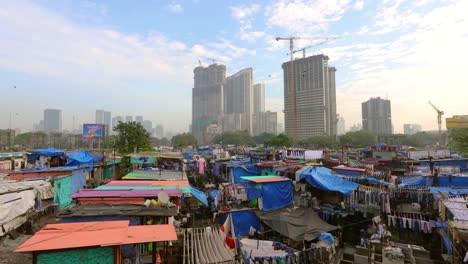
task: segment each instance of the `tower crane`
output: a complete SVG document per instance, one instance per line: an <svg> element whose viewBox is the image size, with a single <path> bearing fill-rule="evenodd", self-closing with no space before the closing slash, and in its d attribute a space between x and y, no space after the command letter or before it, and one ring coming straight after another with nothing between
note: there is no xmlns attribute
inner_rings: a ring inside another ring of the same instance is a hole
<svg viewBox="0 0 468 264"><path fill-rule="evenodd" d="M213 58L202 57L202 59L204 59L208 60L212 62L212 64L216 64L214 63L219 62L227 63L224 61Z"/></svg>
<svg viewBox="0 0 468 264"><path fill-rule="evenodd" d="M444 111L439 110L436 106L429 101L429 103L434 109L437 113L438 131L438 145L441 146L442 134L442 115L444 115Z"/></svg>
<svg viewBox="0 0 468 264"><path fill-rule="evenodd" d="M291 127L290 131L290 135L294 138L296 138L296 117L295 94L294 71L294 40L317 40L322 39L327 40L332 37L326 36L292 36L290 37L276 37L275 40L277 41L284 40L289 41L290 57L290 66L289 64L290 70L289 91L289 95L291 102L291 114L290 127Z"/></svg>
<svg viewBox="0 0 468 264"><path fill-rule="evenodd" d="M330 37L318 43L304 47L300 49L296 50L293 51L294 54L298 52L301 52L302 50L303 58L306 58L306 49L307 49L317 46L321 45L331 40L338 39L335 37Z"/></svg>

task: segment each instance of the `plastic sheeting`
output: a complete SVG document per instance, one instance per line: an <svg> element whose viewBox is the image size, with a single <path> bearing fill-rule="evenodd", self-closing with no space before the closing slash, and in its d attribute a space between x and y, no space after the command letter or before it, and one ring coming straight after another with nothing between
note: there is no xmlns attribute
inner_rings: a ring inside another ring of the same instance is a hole
<svg viewBox="0 0 468 264"><path fill-rule="evenodd" d="M339 178L332 174L330 170L326 168L322 167L315 167L311 166L301 172L299 176L299 180L305 179L310 184L314 187L320 190L328 191L332 191L339 192L348 197L353 191L357 189L359 185L355 183Z"/></svg>
<svg viewBox="0 0 468 264"><path fill-rule="evenodd" d="M458 189L446 187L431 187L430 190L431 193L436 194L441 193L455 195L463 195L468 194L468 189Z"/></svg>
<svg viewBox="0 0 468 264"><path fill-rule="evenodd" d="M203 204L206 206L208 206L208 204L207 195L202 191L192 186L190 186L191 194Z"/></svg>
<svg viewBox="0 0 468 264"><path fill-rule="evenodd" d="M458 177L454 176L450 177L446 176L439 176L438 178L437 176L439 186L443 186L464 187L468 186L468 177ZM401 185L416 186L424 186L426 185L433 186L433 181L432 177L414 176L412 177L404 177L400 178L401 180Z"/></svg>
<svg viewBox="0 0 468 264"><path fill-rule="evenodd" d="M33 149L27 157L28 163L33 163L41 156L53 157L60 156L64 155L65 151L63 150L53 148L50 148L46 149Z"/></svg>
<svg viewBox="0 0 468 264"><path fill-rule="evenodd" d="M155 157L147 157L135 156L131 156L131 164L154 164L156 162L157 158Z"/></svg>
<svg viewBox="0 0 468 264"><path fill-rule="evenodd" d="M78 169L80 170L75 170L72 172L71 187L71 194L77 193L80 189L83 189L86 185L86 175L84 170L82 169Z"/></svg>
<svg viewBox="0 0 468 264"><path fill-rule="evenodd" d="M301 241L303 240L310 241L318 237L321 233L333 231L337 228L329 224L324 221L314 212L312 208L304 208L302 207L294 209L291 207L283 208L283 209L270 212L255 212L263 222L282 235L296 241Z"/></svg>
<svg viewBox="0 0 468 264"><path fill-rule="evenodd" d="M11 193L0 195L0 233L1 231L1 226L5 224L19 216L23 215L30 209L34 207L35 203L35 199L36 195L34 190L28 190L15 193Z"/></svg>
<svg viewBox="0 0 468 264"><path fill-rule="evenodd" d="M87 171L91 171L93 170L94 158L88 151L72 151L67 153L67 159L66 166L68 166L87 167Z"/></svg>
<svg viewBox="0 0 468 264"><path fill-rule="evenodd" d="M231 168L230 172L229 181L229 182L237 184L238 183L244 183L248 181L241 178L243 176L256 176L260 175L261 171L259 167L255 165L251 164L245 164L243 165L242 165Z"/></svg>
<svg viewBox="0 0 468 264"><path fill-rule="evenodd" d="M263 211L268 211L282 208L290 205L293 203L292 198L292 181L279 181L281 182L276 182L262 183L261 186L262 197Z"/></svg>
<svg viewBox="0 0 468 264"><path fill-rule="evenodd" d="M222 226L226 220L230 213L231 215L232 221L236 235L245 236L249 236L250 227L253 227L255 230L260 231L262 227L260 218L256 215L254 211L250 210L240 210L242 211L221 212L219 214L219 222Z"/></svg>

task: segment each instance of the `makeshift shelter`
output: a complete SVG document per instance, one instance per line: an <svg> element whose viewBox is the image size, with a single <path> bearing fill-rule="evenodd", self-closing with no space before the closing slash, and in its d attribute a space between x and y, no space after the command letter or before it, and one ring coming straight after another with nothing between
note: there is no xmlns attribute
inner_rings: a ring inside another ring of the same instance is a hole
<svg viewBox="0 0 468 264"><path fill-rule="evenodd" d="M268 212L261 212L257 211L256 213L263 223L264 223L277 232L284 236L296 241L307 240L305 241L310 241L318 237L321 233L333 231L338 228L325 222L316 214L312 208L305 208L301 207L297 208L292 207L288 207L277 210Z"/></svg>
<svg viewBox="0 0 468 264"><path fill-rule="evenodd" d="M240 239L240 249L245 263L269 263L270 260L275 260L276 263L299 263L299 257L294 254L297 251L282 244L273 242L274 241L258 240L251 239L245 238Z"/></svg>
<svg viewBox="0 0 468 264"><path fill-rule="evenodd" d="M33 252L35 263L99 263L104 264L109 263L120 263L122 257L121 252L121 245L145 243L151 242L172 241L177 240L177 235L173 225L161 225L129 226L129 221L106 221L102 222L71 223L63 224L51 224L47 225L28 240L17 248L14 252Z"/></svg>
<svg viewBox="0 0 468 264"><path fill-rule="evenodd" d="M329 169L322 167L318 167L312 166L306 168L300 173L296 175L296 180L299 181L304 179L311 185L315 188L320 190L327 191L339 192L346 196L350 196L353 191L357 189L359 185L355 183L336 177Z"/></svg>
<svg viewBox="0 0 468 264"><path fill-rule="evenodd" d="M290 205L293 203L292 196L292 181L287 178L275 176L269 175L271 176L261 176L241 177L242 180L249 181L246 183L247 189L247 196L248 200L250 200L258 198L259 209L263 211L268 211L277 209L285 207Z"/></svg>
<svg viewBox="0 0 468 264"><path fill-rule="evenodd" d="M242 176L253 176L260 175L261 171L259 167L249 162L241 161L232 161L229 166L230 166L229 182L232 183L236 184L241 183L245 183L247 180L242 179Z"/></svg>
<svg viewBox="0 0 468 264"><path fill-rule="evenodd" d="M67 159L66 166L70 166L85 167L87 171L92 171L94 163L95 157L87 151L71 151L66 153ZM96 160L100 160L99 159L96 155Z"/></svg>
<svg viewBox="0 0 468 264"><path fill-rule="evenodd" d="M366 170L367 169L360 168L348 167L341 165L339 166L337 166L333 167L333 170L337 173L341 175L350 176L355 176L357 177L362 175Z"/></svg>
<svg viewBox="0 0 468 264"><path fill-rule="evenodd" d="M186 180L163 181L149 180L123 180L121 181L111 181L104 185L98 187L94 189L99 190L182 190L183 193L191 193L189 182Z"/></svg>
<svg viewBox="0 0 468 264"><path fill-rule="evenodd" d="M226 212L218 212L219 218L219 223L222 225L226 220L229 215L231 216L233 228L236 236L240 235L241 236L248 236L251 228L255 229L256 231L260 231L262 227L261 222L255 212L251 209L247 209L243 210L237 210Z"/></svg>

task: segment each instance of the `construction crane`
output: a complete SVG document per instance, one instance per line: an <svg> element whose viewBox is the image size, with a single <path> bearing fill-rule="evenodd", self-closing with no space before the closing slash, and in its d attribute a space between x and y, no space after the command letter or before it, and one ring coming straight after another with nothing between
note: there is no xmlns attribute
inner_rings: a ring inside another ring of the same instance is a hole
<svg viewBox="0 0 468 264"><path fill-rule="evenodd" d="M212 58L202 57L202 59L208 60L212 62L212 64L216 64L214 63L219 62L227 63L224 61Z"/></svg>
<svg viewBox="0 0 468 264"><path fill-rule="evenodd" d="M429 101L429 104L434 108L437 113L438 131L438 145L441 146L442 136L442 115L444 115L444 111L439 110L436 106Z"/></svg>
<svg viewBox="0 0 468 264"><path fill-rule="evenodd" d="M289 41L290 57L290 71L289 94L291 102L291 124L290 135L294 138L296 138L296 117L295 94L294 71L294 40L313 40L324 39L326 40L332 38L328 36L295 36L293 37L276 37L275 39L276 41L285 40Z"/></svg>
<svg viewBox="0 0 468 264"><path fill-rule="evenodd" d="M307 46L297 50L294 50L293 53L294 54L298 52L301 52L302 50L303 58L306 58L306 49L307 49L317 46L321 45L331 40L338 39L335 37L330 37L325 40L320 42L313 45Z"/></svg>

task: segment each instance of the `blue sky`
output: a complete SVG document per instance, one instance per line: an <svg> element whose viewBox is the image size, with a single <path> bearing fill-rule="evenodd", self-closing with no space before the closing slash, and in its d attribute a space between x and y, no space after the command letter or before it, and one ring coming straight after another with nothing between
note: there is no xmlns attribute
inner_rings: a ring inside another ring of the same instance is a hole
<svg viewBox="0 0 468 264"><path fill-rule="evenodd" d="M337 111L344 116L347 128L361 120L361 102L376 96L387 97L392 100L393 123L396 132L401 132L404 123L419 123L426 129L436 129L436 115L427 102L431 100L449 116L456 114L468 114L467 100L468 96L468 21L465 17L468 9L468 0L422 0L418 1L402 0L310 0L242 1L197 0L177 1L54 1L50 0L26 1L19 0L3 2L0 13L0 88L2 93L0 119L0 127L9 127L9 113L13 113L12 126L27 130L41 119L44 107L63 109L64 128L71 129L73 116L77 118L77 123L93 122L95 109L109 109L113 115L140 115L175 132L186 131L191 120L191 89L193 85L193 69L200 59L205 66L209 61L205 58L213 58L224 61L230 74L247 67L254 67L254 80L266 83L266 102L268 110L279 111L283 109L283 87L281 63L288 59L287 43L274 41L275 36L336 36L340 39L310 48L308 54L324 53L330 57L330 63L337 68ZM299 40L295 47L303 47L317 43L309 40Z"/></svg>

